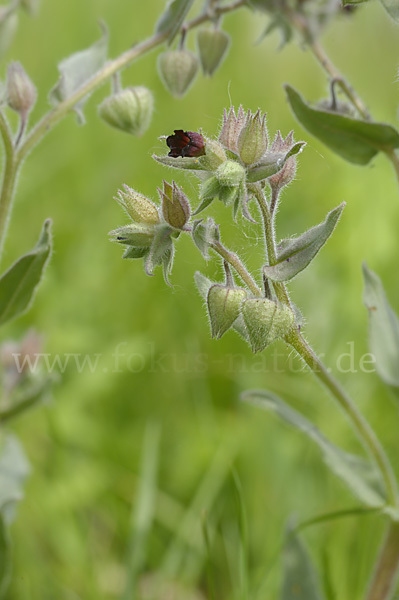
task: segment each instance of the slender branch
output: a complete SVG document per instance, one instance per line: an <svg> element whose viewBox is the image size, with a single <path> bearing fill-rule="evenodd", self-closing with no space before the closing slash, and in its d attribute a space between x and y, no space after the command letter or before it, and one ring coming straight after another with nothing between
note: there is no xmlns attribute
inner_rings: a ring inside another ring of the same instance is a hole
<svg viewBox="0 0 399 600"><path fill-rule="evenodd" d="M364 103L355 91L345 79L341 73L329 58L321 44L314 37L308 22L304 16L293 10L285 4L283 7L284 13L291 23L302 35L305 41L316 59L329 76L336 82L363 119L370 120L370 115Z"/></svg>
<svg viewBox="0 0 399 600"><path fill-rule="evenodd" d="M243 264L239 258L235 253L231 252L224 247L220 242L213 242L211 245L214 251L218 253L222 258L232 266L244 282L255 296L263 296L262 290L258 287L256 283Z"/></svg>
<svg viewBox="0 0 399 600"><path fill-rule="evenodd" d="M381 548L379 557L371 581L366 600L389 600L392 596L394 591L394 587L399 575L399 523L391 523L387 532L386 537Z"/></svg>
<svg viewBox="0 0 399 600"><path fill-rule="evenodd" d="M397 486L395 477L389 460L374 431L369 424L337 381L319 359L298 330L292 329L285 337L286 342L292 346L310 368L314 374L332 394L346 414L350 420L358 434L365 448L374 459L379 468L385 484L388 504L393 506L397 506Z"/></svg>

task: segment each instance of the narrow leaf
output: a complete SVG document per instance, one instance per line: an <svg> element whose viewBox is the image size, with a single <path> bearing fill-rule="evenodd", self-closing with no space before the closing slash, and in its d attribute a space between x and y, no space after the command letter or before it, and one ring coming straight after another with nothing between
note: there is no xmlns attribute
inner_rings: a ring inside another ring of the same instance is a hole
<svg viewBox="0 0 399 600"><path fill-rule="evenodd" d="M291 156L301 153L306 143L301 141L294 144L287 153L275 152L267 153L256 166L248 170L247 179L248 182L255 182L272 176L280 171Z"/></svg>
<svg viewBox="0 0 399 600"><path fill-rule="evenodd" d="M338 114L312 108L306 104L300 94L290 86L286 85L285 87L289 102L295 115L304 128L321 141L332 150L348 161L360 165L366 165L380 151L386 151L399 147L399 134L392 126L381 123L373 123L356 119Z"/></svg>
<svg viewBox="0 0 399 600"><path fill-rule="evenodd" d="M278 397L270 392L262 390L249 390L243 394L242 399L263 409L273 412L283 420L302 432L312 440L322 451L323 460L333 473L341 479L352 493L367 505L375 507L382 506L385 502L382 490L382 486L378 472L370 462L360 457L345 452L333 444L308 420L285 403Z"/></svg>
<svg viewBox="0 0 399 600"><path fill-rule="evenodd" d="M90 79L105 63L107 59L108 47L108 32L106 26L101 23L102 35L100 39L87 49L75 53L60 62L58 68L60 75L58 82L50 92L49 99L52 104L56 105L68 98ZM79 101L74 107L80 124L84 124L83 106L87 97Z"/></svg>
<svg viewBox="0 0 399 600"><path fill-rule="evenodd" d="M30 470L29 465L21 445L17 438L12 435L7 435L2 441L0 452L0 514L8 525L12 521L14 516L16 503L22 499L24 484Z"/></svg>
<svg viewBox="0 0 399 600"><path fill-rule="evenodd" d="M34 296L35 291L40 281L51 251L51 238L50 234L51 220L46 220L36 247L30 252L26 254L16 261L0 278L0 325L18 316L28 309Z"/></svg>
<svg viewBox="0 0 399 600"><path fill-rule="evenodd" d="M156 25L156 33L168 33L168 42L171 43L179 31L187 14L194 2L194 0L169 0L169 1L164 12L161 16Z"/></svg>
<svg viewBox="0 0 399 600"><path fill-rule="evenodd" d="M363 271L365 285L364 294L364 302L369 314L369 341L371 353L374 355L377 371L383 381L387 384L399 388L399 319L391 307L386 296L382 283L379 277L364 264Z"/></svg>
<svg viewBox="0 0 399 600"><path fill-rule="evenodd" d="M328 214L324 222L312 228L297 238L284 239L279 243L278 248L277 264L272 266L265 266L263 270L266 276L274 281L287 281L293 278L300 272L306 268L327 241L332 234L345 206L344 202Z"/></svg>
<svg viewBox="0 0 399 600"><path fill-rule="evenodd" d="M305 547L290 525L287 529L285 542L283 550L283 582L282 587L281 600L323 600L323 596L318 579L317 574Z"/></svg>

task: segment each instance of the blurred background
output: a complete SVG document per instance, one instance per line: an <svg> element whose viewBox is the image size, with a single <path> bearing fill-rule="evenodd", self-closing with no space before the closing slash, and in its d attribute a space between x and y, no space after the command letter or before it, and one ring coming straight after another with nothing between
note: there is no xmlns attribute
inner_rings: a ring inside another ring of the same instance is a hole
<svg viewBox="0 0 399 600"><path fill-rule="evenodd" d="M108 85L91 96L86 108L87 125L79 127L72 113L29 155L20 180L4 256L5 267L35 244L44 218L54 219L54 254L33 306L25 316L3 329L4 339L21 338L30 327L44 335L44 352L63 361L71 354L50 403L24 415L14 425L33 467L12 531L14 564L9 600L134 598L129 591L129 561L140 560L145 574L142 596L145 600L188 598L211 598L207 575L214 581L216 599L242 598L242 576L248 577L251 600L277 599L281 577L278 553L287 519L294 514L298 521L358 503L326 469L312 444L266 413L239 403L240 392L252 387L271 389L315 422L330 438L352 452L360 449L346 421L324 391L281 342L256 356L233 331L217 341L211 339L207 317L192 276L197 269L210 277L220 277L220 263L215 259L206 264L189 239L179 239L171 289L166 286L160 272L146 277L140 261L121 260L122 248L109 243L107 233L128 220L112 197L124 182L156 201L156 189L164 177L178 180L195 205L197 182L188 176L170 172L150 158L165 149L158 137L179 128L217 135L223 110L231 104L267 111L270 135L278 129L308 142L300 157L296 181L285 192L278 217L278 237L297 234L322 221L327 212L345 200L348 206L334 236L314 263L289 286L306 319L306 335L374 425L397 466L398 407L374 373L362 373L358 364L367 347L367 314L362 302L361 264L363 260L382 277L393 308L399 307L397 276L399 213L398 187L390 164L380 156L366 169L347 164L307 134L293 119L282 86L287 81L311 101L327 96L327 80L309 52L295 41L281 51L278 32L255 44L267 23L266 16L243 9L225 18L224 27L233 40L229 55L213 79L200 76L183 100L176 100L165 91L155 68L158 49L123 71L123 85L145 85L155 93L155 111L150 129L139 140L112 129L97 118L97 105L109 91ZM3 78L8 60L20 60L40 91L31 123L48 109L47 94L58 78L57 62L75 51L86 47L99 37L98 19L103 19L110 29L110 57L150 35L165 3L96 0L42 1L36 18L21 15L18 32L3 62ZM398 32L378 3L373 2L334 21L322 39L334 62L347 76L376 118L396 125L399 91L397 80ZM303 536L325 584L340 600L361 598L384 527L381 517L353 517L307 530ZM255 271L263 264L261 230L245 221L232 222L230 211L219 203L211 205L226 245L235 248ZM140 487L158 456L157 483L146 487L153 496L153 515L140 559L130 557ZM242 507L247 517L248 565L242 568ZM169 591L149 591L155 576L173 584ZM206 551L202 524L212 537Z"/></svg>

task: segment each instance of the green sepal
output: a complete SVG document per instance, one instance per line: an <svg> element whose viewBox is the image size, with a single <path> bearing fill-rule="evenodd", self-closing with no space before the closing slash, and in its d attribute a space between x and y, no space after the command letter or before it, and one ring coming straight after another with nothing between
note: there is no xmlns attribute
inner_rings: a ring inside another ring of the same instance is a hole
<svg viewBox="0 0 399 600"><path fill-rule="evenodd" d="M306 144L306 143L302 141L296 143L285 153L267 152L259 163L252 168L248 169L247 178L248 183L252 183L266 179L277 173L282 169L289 158L301 152Z"/></svg>
<svg viewBox="0 0 399 600"><path fill-rule="evenodd" d="M240 314L241 305L248 293L242 288L233 288L218 284L211 286L208 292L207 301L208 311L211 324L212 337L220 339L225 332L232 326Z"/></svg>
<svg viewBox="0 0 399 600"><path fill-rule="evenodd" d="M206 220L202 219L195 220L192 227L192 238L195 244L198 248L205 259L209 261L209 251L213 243L220 240L219 230L218 226L212 218L208 217Z"/></svg>

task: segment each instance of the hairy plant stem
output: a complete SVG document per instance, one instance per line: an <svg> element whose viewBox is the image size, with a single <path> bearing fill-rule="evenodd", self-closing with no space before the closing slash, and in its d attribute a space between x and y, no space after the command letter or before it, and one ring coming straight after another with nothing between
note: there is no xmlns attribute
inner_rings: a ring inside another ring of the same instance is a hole
<svg viewBox="0 0 399 600"><path fill-rule="evenodd" d="M365 600L387 600L391 599L394 592L394 588L398 578L399 572L399 523L394 522L389 525L384 542L383 542L371 581L367 595Z"/></svg>
<svg viewBox="0 0 399 600"><path fill-rule="evenodd" d="M18 172L25 158L39 141L74 108L77 103L122 69L141 56L161 45L168 38L169 30L161 33L157 33L123 53L118 57L110 61L91 78L81 86L70 96L44 115L42 119L32 128L23 141L18 138L18 146L14 146L7 122L3 115L0 116L0 131L5 149L5 163L0 194L0 256L4 244ZM212 7L212 11L207 11L182 26L181 31L185 32L219 16L232 12L247 4L247 0L235 0L229 4Z"/></svg>
<svg viewBox="0 0 399 600"><path fill-rule="evenodd" d="M304 40L312 52L315 58L326 72L335 82L341 89L348 99L356 109L361 117L366 120L370 120L370 115L364 103L355 91L349 84L327 55L323 47L318 40L314 38L314 35L308 22L305 16L290 8L287 4L283 4L283 11L285 15L297 31L302 35Z"/></svg>
<svg viewBox="0 0 399 600"><path fill-rule="evenodd" d="M236 254L228 250L219 242L213 242L211 245L215 252L216 252L228 263L233 267L238 274L242 280L248 287L254 295L258 297L263 295L262 290L258 287L256 283L239 258Z"/></svg>
<svg viewBox="0 0 399 600"><path fill-rule="evenodd" d="M397 489L395 477L388 459L377 437L369 424L340 385L318 358L314 352L304 339L298 329L293 329L285 336L285 341L291 345L324 385L333 395L349 418L368 452L373 458L378 466L386 487L388 505L397 506ZM276 255L275 238L271 214L264 194L260 186L256 184L250 187L257 200L263 216L267 252L270 266L277 263ZM285 284L273 282L278 299L282 302L291 305Z"/></svg>

